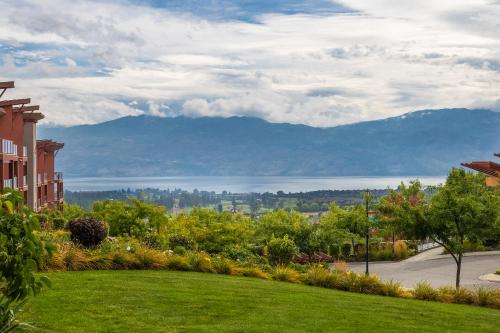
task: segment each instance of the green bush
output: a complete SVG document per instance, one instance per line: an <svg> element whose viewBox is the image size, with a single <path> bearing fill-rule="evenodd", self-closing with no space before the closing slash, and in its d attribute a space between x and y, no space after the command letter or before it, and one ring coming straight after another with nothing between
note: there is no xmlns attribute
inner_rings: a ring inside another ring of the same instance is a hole
<svg viewBox="0 0 500 333"><path fill-rule="evenodd" d="M241 276L258 278L267 280L270 279L270 275L262 270L261 268L257 267L246 267L238 269Z"/></svg>
<svg viewBox="0 0 500 333"><path fill-rule="evenodd" d="M283 238L272 238L268 245L268 249L269 257L270 261L275 265L288 265L292 260L297 253L297 250L294 241L290 239L286 234Z"/></svg>
<svg viewBox="0 0 500 333"><path fill-rule="evenodd" d="M214 260L213 258L212 264L216 272L216 273L221 274L232 275L236 275L240 274L234 262L226 258L218 256Z"/></svg>
<svg viewBox="0 0 500 333"><path fill-rule="evenodd" d="M192 253L188 256L188 260L191 270L199 272L213 272L214 270L212 266L211 260L209 256L208 255L204 253L196 252L197 253Z"/></svg>
<svg viewBox="0 0 500 333"><path fill-rule="evenodd" d="M36 275L37 271L42 268L44 258L49 258L53 247L42 241L34 231L40 227L36 216L30 211L23 207L23 195L17 191L7 190L5 194L0 195L0 275L1 279L0 298L0 329L4 332L8 332L22 325L16 318L19 311L29 295L38 294L44 285L50 285L49 280L44 276Z"/></svg>
<svg viewBox="0 0 500 333"><path fill-rule="evenodd" d="M500 270L496 270L495 274L500 275Z"/></svg>
<svg viewBox="0 0 500 333"><path fill-rule="evenodd" d="M71 240L82 245L86 247L92 247L97 245L101 243L107 236L107 230L106 225L102 222L98 220L90 218L82 218L73 220L68 223L68 227L71 234Z"/></svg>
<svg viewBox="0 0 500 333"><path fill-rule="evenodd" d="M52 221L52 225L53 229L58 230L64 229L66 225L67 221L65 218L61 217L55 217Z"/></svg>
<svg viewBox="0 0 500 333"><path fill-rule="evenodd" d="M463 288L457 288L459 289L455 289L455 291L453 301L454 303L463 304L474 304L476 298L473 292L467 289Z"/></svg>
<svg viewBox="0 0 500 333"><path fill-rule="evenodd" d="M135 252L135 256L142 267L142 269L162 269L166 267L167 259L164 253L158 250L146 248L142 248Z"/></svg>
<svg viewBox="0 0 500 333"><path fill-rule="evenodd" d="M132 253L121 250L115 250L108 255L109 258L112 263L112 269L140 269L142 266L140 262L134 254Z"/></svg>
<svg viewBox="0 0 500 333"><path fill-rule="evenodd" d="M332 281L332 276L331 272L320 266L313 266L305 273L304 278L304 283L315 286L326 287L333 288Z"/></svg>
<svg viewBox="0 0 500 333"><path fill-rule="evenodd" d="M433 301L437 300L439 294L437 290L436 290L426 281L422 281L417 284L414 290L414 295L416 299Z"/></svg>
<svg viewBox="0 0 500 333"><path fill-rule="evenodd" d="M272 276L274 280L287 282L296 283L300 283L301 281L301 277L299 273L291 268L283 266L279 266L275 268L275 269Z"/></svg>
<svg viewBox="0 0 500 333"><path fill-rule="evenodd" d="M159 234L150 232L145 235L142 239L142 243L146 246L154 249L161 250L165 249L165 240Z"/></svg>
<svg viewBox="0 0 500 333"><path fill-rule="evenodd" d="M174 253L178 255L185 255L187 252L186 248L182 246L176 246L173 250Z"/></svg>
<svg viewBox="0 0 500 333"><path fill-rule="evenodd" d="M41 229L43 230L47 230L51 229L49 217L48 215L43 213L39 213L37 216L40 226Z"/></svg>
<svg viewBox="0 0 500 333"><path fill-rule="evenodd" d="M167 260L166 265L167 268L172 270L187 271L191 270L191 268L189 264L188 259L182 256L176 255L171 255L173 256L168 256Z"/></svg>
<svg viewBox="0 0 500 333"><path fill-rule="evenodd" d="M384 295L386 288L384 284L377 276L373 275L369 275L348 273L347 275L351 278L347 280L351 283L348 290L361 293Z"/></svg>
<svg viewBox="0 0 500 333"><path fill-rule="evenodd" d="M388 282L385 282L384 287L384 293L386 296L395 297L401 297L403 294L403 289L401 288L401 284L392 280Z"/></svg>
<svg viewBox="0 0 500 333"><path fill-rule="evenodd" d="M174 234L169 237L168 241L170 249L174 249L178 247L182 247L187 250L188 249L192 249L192 240L187 236L179 234Z"/></svg>
<svg viewBox="0 0 500 333"><path fill-rule="evenodd" d="M492 290L481 287L476 290L475 295L475 301L474 303L481 306L491 307L500 309L500 290Z"/></svg>

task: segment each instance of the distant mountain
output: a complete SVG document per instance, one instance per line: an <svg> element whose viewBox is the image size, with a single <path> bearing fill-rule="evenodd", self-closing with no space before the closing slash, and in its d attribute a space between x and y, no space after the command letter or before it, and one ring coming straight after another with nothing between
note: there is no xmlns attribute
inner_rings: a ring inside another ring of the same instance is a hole
<svg viewBox="0 0 500 333"><path fill-rule="evenodd" d="M309 126L267 122L261 119L244 117L220 118L160 118L148 116L126 117L103 123L65 128L39 128L39 137L64 141L67 146L58 154L58 168L70 176L150 176L195 175L260 175L315 176L445 175L452 166L458 166L460 162L478 159L490 159L493 153L500 151L500 113L484 110L445 109L419 111L392 118L329 128L315 128Z"/></svg>

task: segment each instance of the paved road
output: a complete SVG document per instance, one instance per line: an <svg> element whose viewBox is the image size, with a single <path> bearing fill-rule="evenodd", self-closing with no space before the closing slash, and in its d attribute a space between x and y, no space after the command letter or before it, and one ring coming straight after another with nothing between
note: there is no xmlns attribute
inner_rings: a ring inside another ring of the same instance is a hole
<svg viewBox="0 0 500 333"><path fill-rule="evenodd" d="M401 282L402 286L409 288L413 287L420 281L426 280L435 287L455 285L456 263L450 255L439 255L441 249L436 249L423 253L408 260L399 262L373 262L369 264L370 273L374 273L384 280L392 280ZM491 273L500 268L500 252L496 251L493 253L479 253L467 254L463 259L461 279L461 285L465 287L487 286L493 288L500 289L500 283L479 280L479 276L486 274ZM357 272L364 272L365 268L364 263L350 263L351 270Z"/></svg>

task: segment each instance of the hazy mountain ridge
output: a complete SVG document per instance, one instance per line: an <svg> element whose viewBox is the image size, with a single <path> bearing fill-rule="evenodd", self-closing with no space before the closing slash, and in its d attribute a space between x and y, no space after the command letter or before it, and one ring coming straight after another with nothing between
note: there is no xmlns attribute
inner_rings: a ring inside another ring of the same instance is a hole
<svg viewBox="0 0 500 333"><path fill-rule="evenodd" d="M39 128L39 136L63 141L67 144L58 156L59 169L71 176L156 176L179 175L284 175L310 176L403 175L443 175L452 167L469 160L491 158L493 153L500 150L500 113L484 110L445 109L419 111L396 117L328 128L316 128L304 125L279 124L267 122L261 119L242 117L220 118L160 118L148 116L126 117L94 125L87 125L64 128Z"/></svg>

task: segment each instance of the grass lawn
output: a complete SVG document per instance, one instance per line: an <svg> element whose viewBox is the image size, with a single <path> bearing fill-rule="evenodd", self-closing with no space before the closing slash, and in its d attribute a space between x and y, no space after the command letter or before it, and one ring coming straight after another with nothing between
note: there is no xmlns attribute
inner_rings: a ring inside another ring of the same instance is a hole
<svg viewBox="0 0 500 333"><path fill-rule="evenodd" d="M437 303L358 294L293 284L221 275L186 272L154 271L85 271L47 274L53 283L53 288L32 299L28 305L23 319L48 332L279 332L500 332L500 311L470 306Z"/></svg>

